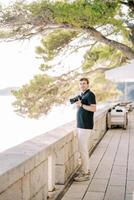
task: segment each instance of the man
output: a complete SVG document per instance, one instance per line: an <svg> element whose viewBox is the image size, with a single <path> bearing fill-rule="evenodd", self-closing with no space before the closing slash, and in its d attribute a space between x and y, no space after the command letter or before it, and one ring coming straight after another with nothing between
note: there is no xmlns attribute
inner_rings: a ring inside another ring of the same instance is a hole
<svg viewBox="0 0 134 200"><path fill-rule="evenodd" d="M94 94L89 88L89 80L86 78L81 78L79 82L79 86L82 93L81 94L81 101L80 99L75 103L78 109L77 114L77 127L78 141L79 149L81 160L81 169L79 173L74 179L76 181L85 181L90 179L89 162L89 152L88 145L92 129L93 129L94 122L93 121L94 112L96 111L96 99Z"/></svg>

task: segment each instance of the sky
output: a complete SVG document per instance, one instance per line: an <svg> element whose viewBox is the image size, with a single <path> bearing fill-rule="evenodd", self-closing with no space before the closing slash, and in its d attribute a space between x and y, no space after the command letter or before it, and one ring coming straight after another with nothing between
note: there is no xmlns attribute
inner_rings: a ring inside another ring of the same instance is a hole
<svg viewBox="0 0 134 200"><path fill-rule="evenodd" d="M17 1L19 2L19 0L0 0L0 4L2 4L4 6L8 6L8 5L13 3ZM34 0L26 0L26 2L32 2Z"/></svg>
<svg viewBox="0 0 134 200"><path fill-rule="evenodd" d="M5 5L7 5L11 2L13 1L10 0L0 0L0 4Z"/></svg>
<svg viewBox="0 0 134 200"><path fill-rule="evenodd" d="M29 40L18 41L12 42L0 42L0 53L1 57L0 62L0 89L3 89L7 87L19 87L27 83L32 79L34 75L41 72L39 69L40 64L42 63L42 60L36 59L35 48L37 46L39 46L40 42L40 38L36 36L37 37L34 37ZM58 63L61 59L62 56L63 60L62 58L63 61L62 64L57 66L48 72L51 75L61 75L58 73L65 73L68 71L78 67L82 61L82 56L84 52L82 48L77 56L75 53L71 55L66 58L63 56L64 52L58 56L57 57L52 64ZM11 3L17 1L15 0L0 0L0 3L7 6ZM26 0L26 2L29 2L34 0Z"/></svg>
<svg viewBox="0 0 134 200"><path fill-rule="evenodd" d="M36 58L35 48L40 45L40 37L34 37L29 40L18 41L10 42L0 42L0 53L1 57L0 62L0 89L3 89L7 87L19 87L27 83L32 79L34 75L42 73L39 69L40 64L44 61L41 60ZM66 52L67 56L64 55L64 51L59 54L54 61L51 62L51 64L54 64L59 63L62 57L62 63L48 71L49 76L50 75L55 75L57 76L63 74L80 66L83 60L83 56L85 52L82 48L76 53L78 54L74 53L70 55L70 51ZM76 38L75 43L80 42Z"/></svg>
<svg viewBox="0 0 134 200"><path fill-rule="evenodd" d="M28 82L31 78L32 79L35 74L40 73L38 68L41 62L41 61L36 59L35 48L39 43L39 39L36 38L38 37L31 38L33 39L17 42L19 41L13 42L7 42L9 43L4 42L0 42L0 53L1 57L0 62L0 89L2 89L8 87L19 87L24 84ZM0 4L4 5L2 6L7 6L12 3L16 1L17 0L0 0ZM34 0L25 0L29 2Z"/></svg>
<svg viewBox="0 0 134 200"><path fill-rule="evenodd" d="M40 73L38 68L41 62L41 61L35 58L36 54L35 53L35 46L40 42L36 39L38 38L32 38L30 41L26 40L27 41L13 42L1 42L0 45L0 53L1 57L0 62L0 89L7 87L17 86L17 87L22 85L28 82L35 74Z"/></svg>
<svg viewBox="0 0 134 200"><path fill-rule="evenodd" d="M26 84L32 79L34 75L42 73L39 69L40 64L44 62L40 59L36 58L35 48L40 45L40 41L41 37L37 36L35 36L28 40L9 42L0 42L0 53L1 57L0 62L0 89L4 89L10 87L20 87L25 84ZM58 63L58 65L51 70L49 70L48 74L51 75L55 75L57 76L65 73L76 68L78 68L83 60L83 56L85 52L82 48L77 53L70 54L69 50L67 48L66 52L64 51L59 54L54 60L50 63L54 65ZM9 5L9 3L17 1L15 0L0 0L0 2L4 5ZM72 41L71 45L74 46L79 42L77 38L75 41ZM59 63L61 60L62 57L62 62L60 65ZM32 0L26 0L27 2L30 1L34 1ZM66 56L63 55L66 53Z"/></svg>

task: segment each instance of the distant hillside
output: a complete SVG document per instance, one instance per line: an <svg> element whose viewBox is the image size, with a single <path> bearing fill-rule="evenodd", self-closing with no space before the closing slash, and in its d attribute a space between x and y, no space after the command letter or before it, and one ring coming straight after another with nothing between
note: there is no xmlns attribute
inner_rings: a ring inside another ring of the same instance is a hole
<svg viewBox="0 0 134 200"><path fill-rule="evenodd" d="M17 87L8 87L6 88L0 89L0 96L6 96L11 95L11 90L17 90L19 88Z"/></svg>

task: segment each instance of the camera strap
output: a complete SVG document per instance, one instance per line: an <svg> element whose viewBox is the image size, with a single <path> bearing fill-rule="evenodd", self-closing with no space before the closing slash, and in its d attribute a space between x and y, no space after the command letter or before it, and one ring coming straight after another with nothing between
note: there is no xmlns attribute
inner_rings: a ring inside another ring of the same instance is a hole
<svg viewBox="0 0 134 200"><path fill-rule="evenodd" d="M89 89L84 92L81 92L81 97L87 93L88 91L89 93Z"/></svg>

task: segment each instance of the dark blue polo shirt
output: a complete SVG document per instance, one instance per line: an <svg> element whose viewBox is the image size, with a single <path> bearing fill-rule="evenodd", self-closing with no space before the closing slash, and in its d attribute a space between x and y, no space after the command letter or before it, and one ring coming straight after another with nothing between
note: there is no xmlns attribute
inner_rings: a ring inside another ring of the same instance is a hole
<svg viewBox="0 0 134 200"><path fill-rule="evenodd" d="M88 111L81 107L79 109L78 107L77 116L77 128L89 129L93 129L94 122L93 118L94 114L94 112ZM94 93L88 89L88 90L83 93L85 94L82 94L82 101L81 99L82 104L88 105L92 104L96 104L96 99Z"/></svg>

